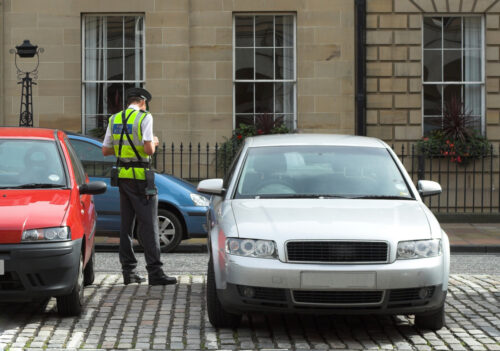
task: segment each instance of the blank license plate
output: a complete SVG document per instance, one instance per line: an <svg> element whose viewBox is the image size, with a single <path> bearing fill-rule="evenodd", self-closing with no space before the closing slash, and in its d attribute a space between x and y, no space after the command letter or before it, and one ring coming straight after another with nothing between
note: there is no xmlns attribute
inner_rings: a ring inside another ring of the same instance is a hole
<svg viewBox="0 0 500 351"><path fill-rule="evenodd" d="M335 288L339 289L360 288L376 288L376 272L301 272L301 288Z"/></svg>
<svg viewBox="0 0 500 351"><path fill-rule="evenodd" d="M0 275L4 275L5 274L4 261L5 260L0 260Z"/></svg>

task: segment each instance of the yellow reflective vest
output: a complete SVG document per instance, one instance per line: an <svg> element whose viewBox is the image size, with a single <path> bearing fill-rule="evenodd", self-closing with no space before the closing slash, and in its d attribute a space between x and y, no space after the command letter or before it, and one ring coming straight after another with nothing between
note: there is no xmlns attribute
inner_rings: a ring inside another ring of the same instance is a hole
<svg viewBox="0 0 500 351"><path fill-rule="evenodd" d="M141 180L145 180L145 170L150 161L150 157L144 152L144 143L142 138L141 123L148 112L131 109L127 109L109 117L109 124L111 129L115 154L120 159L119 178L124 178ZM141 158L141 160L138 159L126 135L126 130L122 136L123 122L129 116L127 120L126 125L129 136ZM144 162L144 167L138 167L137 162ZM121 151L119 147L121 138L123 138ZM134 164L134 167L125 165L128 163Z"/></svg>

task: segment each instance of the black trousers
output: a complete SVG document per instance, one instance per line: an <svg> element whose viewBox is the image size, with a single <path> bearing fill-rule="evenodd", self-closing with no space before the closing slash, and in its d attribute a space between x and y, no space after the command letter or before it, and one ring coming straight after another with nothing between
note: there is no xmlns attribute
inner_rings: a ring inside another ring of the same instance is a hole
<svg viewBox="0 0 500 351"><path fill-rule="evenodd" d="M134 223L137 220L137 231L138 237L144 249L147 270L149 275L155 275L163 272L160 254L159 233L157 213L158 207L158 196L152 196L147 197L143 194L147 182L131 179L119 179L120 203L121 221L119 255L123 273L129 273L136 269L137 265L137 261L134 253L132 240Z"/></svg>

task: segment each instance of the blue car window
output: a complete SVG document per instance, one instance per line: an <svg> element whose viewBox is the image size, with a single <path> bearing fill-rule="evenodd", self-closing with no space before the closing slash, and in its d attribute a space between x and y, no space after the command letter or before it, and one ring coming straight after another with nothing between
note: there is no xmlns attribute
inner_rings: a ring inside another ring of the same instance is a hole
<svg viewBox="0 0 500 351"><path fill-rule="evenodd" d="M116 158L113 156L103 156L101 149L99 146L80 140L72 139L71 143L74 149L81 161L89 177L105 177L110 175L110 170L112 166L116 163Z"/></svg>

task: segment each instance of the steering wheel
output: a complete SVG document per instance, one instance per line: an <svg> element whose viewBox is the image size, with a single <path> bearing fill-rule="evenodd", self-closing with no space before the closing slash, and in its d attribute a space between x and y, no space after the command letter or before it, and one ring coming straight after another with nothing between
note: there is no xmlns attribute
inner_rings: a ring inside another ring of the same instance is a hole
<svg viewBox="0 0 500 351"><path fill-rule="evenodd" d="M257 195L268 194L295 194L296 192L291 183L285 180L273 178L272 179L265 180L259 184L257 191Z"/></svg>

